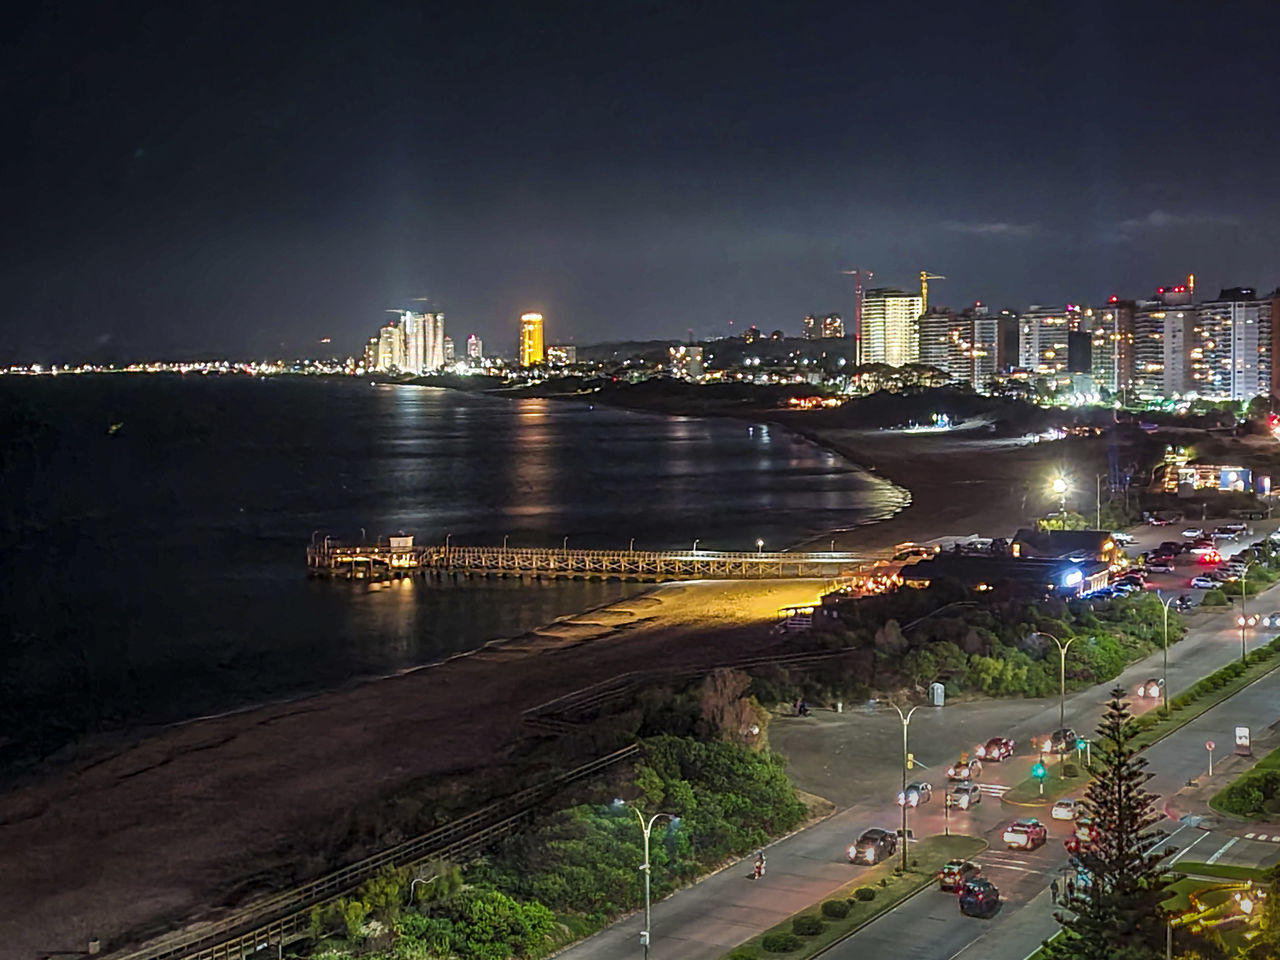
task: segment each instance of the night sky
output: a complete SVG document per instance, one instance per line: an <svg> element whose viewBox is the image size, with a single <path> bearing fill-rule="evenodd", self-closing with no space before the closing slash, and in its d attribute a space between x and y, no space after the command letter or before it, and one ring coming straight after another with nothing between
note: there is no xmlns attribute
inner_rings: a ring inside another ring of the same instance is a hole
<svg viewBox="0 0 1280 960"><path fill-rule="evenodd" d="M405 5L151 3L43 4L7 22L2 52L4 256L0 362L317 354L356 351L393 308L425 295L445 311L455 341L477 331L491 351L512 351L520 312L546 313L548 342L714 335L753 324L797 332L805 312L851 312L852 285L840 268L871 267L878 284L906 286L922 266L948 277L931 288L932 301L959 306L977 299L1003 306L1141 296L1194 270L1202 292L1245 283L1269 290L1280 282L1280 20L1270 4L718 3L626 2Z"/></svg>

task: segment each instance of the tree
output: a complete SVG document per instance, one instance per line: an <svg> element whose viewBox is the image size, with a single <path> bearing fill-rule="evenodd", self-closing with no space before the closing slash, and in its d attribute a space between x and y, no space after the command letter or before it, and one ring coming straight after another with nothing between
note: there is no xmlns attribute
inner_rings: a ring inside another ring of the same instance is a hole
<svg viewBox="0 0 1280 960"><path fill-rule="evenodd" d="M1273 867L1270 873L1270 882L1259 920L1259 935L1249 944L1247 956L1261 960L1280 956L1280 867Z"/></svg>
<svg viewBox="0 0 1280 960"><path fill-rule="evenodd" d="M1070 906L1076 916L1061 918L1065 935L1047 944L1044 955L1051 960L1156 960L1163 956L1166 914L1161 902L1165 897L1161 863L1172 851L1155 852L1166 834L1154 827L1162 817L1155 805L1157 797L1143 788L1150 775L1133 741L1138 732L1122 688L1114 688L1093 747L1096 775L1087 792L1086 804L1098 830L1098 839L1080 854L1080 862L1092 882L1078 891Z"/></svg>
<svg viewBox="0 0 1280 960"><path fill-rule="evenodd" d="M709 736L747 746L755 745L760 742L762 730L756 709L746 695L752 679L743 672L727 668L717 668L706 677L701 692L701 711L704 730Z"/></svg>

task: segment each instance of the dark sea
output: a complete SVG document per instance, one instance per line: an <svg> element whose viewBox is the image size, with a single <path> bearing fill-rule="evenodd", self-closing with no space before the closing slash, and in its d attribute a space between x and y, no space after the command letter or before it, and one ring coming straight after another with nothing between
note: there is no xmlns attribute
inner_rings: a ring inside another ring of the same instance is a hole
<svg viewBox="0 0 1280 960"><path fill-rule="evenodd" d="M362 582L308 580L304 549L313 536L352 540L408 533L423 542L547 544L607 548L677 548L699 540L706 549L785 548L822 532L888 516L899 506L894 488L780 429L737 421L654 416L576 402L500 399L437 389L329 379L119 375L2 378L0 387L0 757L41 756L87 732L175 722L384 675L440 659L639 591L637 584L495 581L374 591Z"/></svg>

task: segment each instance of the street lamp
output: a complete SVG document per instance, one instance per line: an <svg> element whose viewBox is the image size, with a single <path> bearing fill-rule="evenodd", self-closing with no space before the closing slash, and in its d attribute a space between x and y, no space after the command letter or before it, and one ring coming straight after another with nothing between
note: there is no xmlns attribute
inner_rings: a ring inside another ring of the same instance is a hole
<svg viewBox="0 0 1280 960"><path fill-rule="evenodd" d="M635 537L631 537L629 545L629 553L634 552L634 547Z"/></svg>
<svg viewBox="0 0 1280 960"><path fill-rule="evenodd" d="M1168 681L1167 677L1168 665L1168 616L1170 604L1174 602L1176 598L1172 596L1166 601L1163 597L1161 591L1157 590L1157 595L1163 605L1163 638L1164 642L1163 659L1162 688L1163 712L1168 715Z"/></svg>
<svg viewBox="0 0 1280 960"><path fill-rule="evenodd" d="M889 702L901 718L903 737L902 784L903 801L902 805L902 854L901 869L905 873L907 869L908 855L907 810L909 805L906 801L908 750L908 729L911 718L919 707L919 705L912 707L906 714L896 704Z"/></svg>
<svg viewBox="0 0 1280 960"><path fill-rule="evenodd" d="M1241 588L1241 613L1238 619L1241 636L1241 659L1242 665L1247 663L1245 627L1250 624L1246 615L1247 587L1247 576L1249 568L1254 561L1247 561L1240 576Z"/></svg>
<svg viewBox="0 0 1280 960"><path fill-rule="evenodd" d="M1065 521L1065 499L1066 495L1069 490L1069 484L1064 475L1057 475L1052 480L1051 487L1054 494L1059 497L1060 503L1060 512Z"/></svg>
<svg viewBox="0 0 1280 960"><path fill-rule="evenodd" d="M503 551L506 552L508 548L508 543L509 535L504 535L503 540Z"/></svg>
<svg viewBox="0 0 1280 960"><path fill-rule="evenodd" d="M1060 653L1060 719L1059 730L1065 729L1065 659L1067 650L1076 637L1069 638L1064 644L1052 635L1042 631L1038 634L1053 640Z"/></svg>
<svg viewBox="0 0 1280 960"><path fill-rule="evenodd" d="M700 543L700 539L695 538L693 541L693 553L696 554L698 549L698 544Z"/></svg>
<svg viewBox="0 0 1280 960"><path fill-rule="evenodd" d="M567 542L568 538L567 535L563 537L562 546L562 550L567 551Z"/></svg>
<svg viewBox="0 0 1280 960"><path fill-rule="evenodd" d="M762 554L762 550L764 541L759 537L756 542L758 550L758 554Z"/></svg>
<svg viewBox="0 0 1280 960"><path fill-rule="evenodd" d="M644 845L644 860L640 868L644 875L645 913L644 927L641 933L641 940L644 950L644 958L648 960L651 935L650 866L649 848L650 836L653 825L660 818L665 817L671 820L676 819L674 815L666 813L656 813L646 822L643 813L632 806L632 811L636 814L642 830Z"/></svg>
<svg viewBox="0 0 1280 960"><path fill-rule="evenodd" d="M446 533L446 541L445 545L446 553L450 548L451 533Z"/></svg>

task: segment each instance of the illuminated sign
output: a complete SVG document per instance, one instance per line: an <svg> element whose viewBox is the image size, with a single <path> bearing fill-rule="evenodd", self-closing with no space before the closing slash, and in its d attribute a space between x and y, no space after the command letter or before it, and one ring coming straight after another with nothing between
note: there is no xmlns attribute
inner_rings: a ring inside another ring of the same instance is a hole
<svg viewBox="0 0 1280 960"><path fill-rule="evenodd" d="M1066 574L1063 579L1063 585L1069 587L1077 585L1081 583L1083 579L1083 575L1081 571L1077 569L1073 569Z"/></svg>

